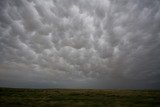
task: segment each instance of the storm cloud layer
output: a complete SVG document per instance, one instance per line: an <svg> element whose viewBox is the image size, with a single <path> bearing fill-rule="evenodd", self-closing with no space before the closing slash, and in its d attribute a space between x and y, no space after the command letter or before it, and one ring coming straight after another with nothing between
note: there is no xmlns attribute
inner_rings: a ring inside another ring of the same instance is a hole
<svg viewBox="0 0 160 107"><path fill-rule="evenodd" d="M160 0L0 0L0 86L15 87L38 87L45 88L49 87L56 88L60 87L65 88L160 88L160 10Z"/></svg>

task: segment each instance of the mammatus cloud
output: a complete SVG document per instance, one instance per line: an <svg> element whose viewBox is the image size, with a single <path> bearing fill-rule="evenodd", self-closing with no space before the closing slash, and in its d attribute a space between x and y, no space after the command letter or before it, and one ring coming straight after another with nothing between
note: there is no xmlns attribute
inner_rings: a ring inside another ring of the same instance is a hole
<svg viewBox="0 0 160 107"><path fill-rule="evenodd" d="M0 86L19 87L41 87L90 88L160 88L160 19L160 0L1 0L0 3Z"/></svg>

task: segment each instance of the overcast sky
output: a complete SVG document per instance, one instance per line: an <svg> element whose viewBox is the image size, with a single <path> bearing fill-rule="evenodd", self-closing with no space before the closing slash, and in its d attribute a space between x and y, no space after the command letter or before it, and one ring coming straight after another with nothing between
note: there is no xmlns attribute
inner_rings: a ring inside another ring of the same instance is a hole
<svg viewBox="0 0 160 107"><path fill-rule="evenodd" d="M16 87L39 88L129 88L133 89L154 88L160 88L160 0L0 0L0 87Z"/></svg>

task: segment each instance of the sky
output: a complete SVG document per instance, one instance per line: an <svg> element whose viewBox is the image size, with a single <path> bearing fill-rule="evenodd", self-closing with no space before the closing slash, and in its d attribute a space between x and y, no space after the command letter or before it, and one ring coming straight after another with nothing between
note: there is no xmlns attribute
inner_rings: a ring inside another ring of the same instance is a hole
<svg viewBox="0 0 160 107"><path fill-rule="evenodd" d="M81 88L116 89L160 89L160 0L0 0L0 87L38 88Z"/></svg>

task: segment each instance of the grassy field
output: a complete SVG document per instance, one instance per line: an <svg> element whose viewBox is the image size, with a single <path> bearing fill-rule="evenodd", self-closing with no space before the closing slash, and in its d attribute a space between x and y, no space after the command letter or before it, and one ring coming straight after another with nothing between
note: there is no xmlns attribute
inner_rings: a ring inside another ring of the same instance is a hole
<svg viewBox="0 0 160 107"><path fill-rule="evenodd" d="M160 107L160 90L102 90L82 89L22 89L4 88L0 88L0 107L31 107L29 106L36 107Z"/></svg>

